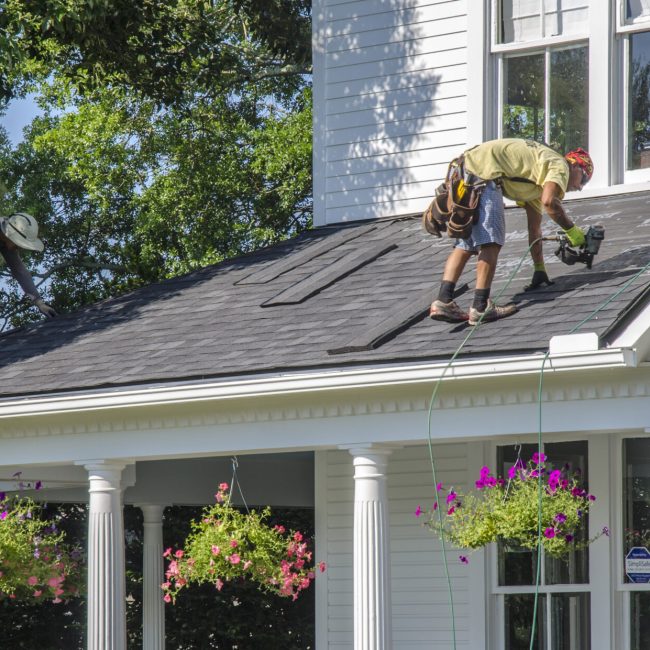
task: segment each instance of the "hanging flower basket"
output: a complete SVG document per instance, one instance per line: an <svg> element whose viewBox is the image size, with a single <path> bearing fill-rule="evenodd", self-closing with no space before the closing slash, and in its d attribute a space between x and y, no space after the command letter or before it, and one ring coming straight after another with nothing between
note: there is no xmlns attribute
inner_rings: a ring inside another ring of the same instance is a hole
<svg viewBox="0 0 650 650"><path fill-rule="evenodd" d="M526 466L520 459L509 471L507 479L493 476L489 467L483 466L473 492L463 495L449 488L444 499L439 498L430 511L426 524L435 532L459 548L477 549L500 540L510 545L535 550L540 544L539 525L539 480L542 480L541 503L541 544L548 555L558 558L565 558L574 550L585 547L603 534L609 534L607 527L595 538L585 540L584 531L590 506L597 499L581 487L579 470L572 472L568 466L556 470L546 463L546 455L535 453ZM438 493L445 491L441 483L436 486ZM416 517L424 513L418 505ZM467 562L467 557L461 556L461 562ZM442 511L438 513L438 502Z"/></svg>
<svg viewBox="0 0 650 650"><path fill-rule="evenodd" d="M0 492L0 597L26 601L49 601L56 603L80 594L84 583L81 550L66 543L64 534L58 527L58 518L48 520L45 516L41 505L26 497L9 497Z"/></svg>
<svg viewBox="0 0 650 650"><path fill-rule="evenodd" d="M299 594L311 584L316 572L312 559L312 553L302 533L292 531L288 533L282 525L270 526L267 522L271 512L268 507L260 512L253 510L247 513L241 512L232 506L227 483L220 483L214 506L205 509L200 521L192 522L192 531L186 540L184 549L173 550L169 548L163 554L168 560L166 580L162 585L165 602L174 602L179 592L184 588L194 584L212 583L220 591L225 582L236 580L251 580L264 590L296 600ZM317 566L321 572L325 570L325 563L321 562Z"/></svg>

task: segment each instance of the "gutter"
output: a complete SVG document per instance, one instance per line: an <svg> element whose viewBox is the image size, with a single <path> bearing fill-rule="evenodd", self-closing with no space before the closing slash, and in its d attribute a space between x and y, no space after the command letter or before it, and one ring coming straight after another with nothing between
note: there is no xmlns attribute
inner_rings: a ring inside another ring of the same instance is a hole
<svg viewBox="0 0 650 650"><path fill-rule="evenodd" d="M447 362L426 363L321 371L311 371L288 374L280 373L252 378L233 377L227 380L148 385L127 389L96 390L17 399L9 398L0 401L0 419L48 415L202 402L348 390L428 384L438 381L465 380L537 374L541 371L545 355L539 354L456 361L450 368ZM618 348L598 349L598 336L593 333L555 337L551 338L550 354L544 365L544 373L634 367L638 365L635 350L631 348Z"/></svg>

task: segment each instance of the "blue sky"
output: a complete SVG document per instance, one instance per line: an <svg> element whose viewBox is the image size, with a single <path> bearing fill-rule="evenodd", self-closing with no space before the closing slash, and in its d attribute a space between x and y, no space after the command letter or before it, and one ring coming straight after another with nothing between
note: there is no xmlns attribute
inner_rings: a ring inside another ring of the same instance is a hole
<svg viewBox="0 0 650 650"><path fill-rule="evenodd" d="M13 100L9 105L5 114L1 119L3 127L7 130L10 140L14 145L22 140L22 131L25 126L31 122L34 117L40 113L39 107L35 104L33 97L30 96L24 99Z"/></svg>

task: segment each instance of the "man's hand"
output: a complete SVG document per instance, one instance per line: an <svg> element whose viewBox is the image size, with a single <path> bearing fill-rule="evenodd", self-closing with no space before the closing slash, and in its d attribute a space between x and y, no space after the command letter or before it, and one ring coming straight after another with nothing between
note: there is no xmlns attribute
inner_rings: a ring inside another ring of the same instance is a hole
<svg viewBox="0 0 650 650"><path fill-rule="evenodd" d="M41 299L37 299L34 303L35 305L40 311L43 314L48 318L54 318L58 315L54 308L47 304Z"/></svg>
<svg viewBox="0 0 650 650"><path fill-rule="evenodd" d="M549 286L554 284L554 282L550 280L545 270L535 270L533 276L532 280L530 284L524 287L524 291L534 290L545 284L545 285Z"/></svg>
<svg viewBox="0 0 650 650"><path fill-rule="evenodd" d="M585 244L585 234L578 226L574 225L571 228L564 230L568 241L571 246L575 248L579 248Z"/></svg>

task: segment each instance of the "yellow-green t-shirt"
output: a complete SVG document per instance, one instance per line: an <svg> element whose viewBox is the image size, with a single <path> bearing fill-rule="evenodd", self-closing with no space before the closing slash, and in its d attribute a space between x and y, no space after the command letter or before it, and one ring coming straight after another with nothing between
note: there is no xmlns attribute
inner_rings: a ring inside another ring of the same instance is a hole
<svg viewBox="0 0 650 650"><path fill-rule="evenodd" d="M521 205L529 204L541 214L542 208L540 200L544 183L555 182L561 188L561 200L566 192L569 179L569 167L563 156L547 146L532 140L516 139L512 138L488 141L465 152L465 170L485 180L502 179L503 195ZM521 178L531 182L514 181L513 178Z"/></svg>

